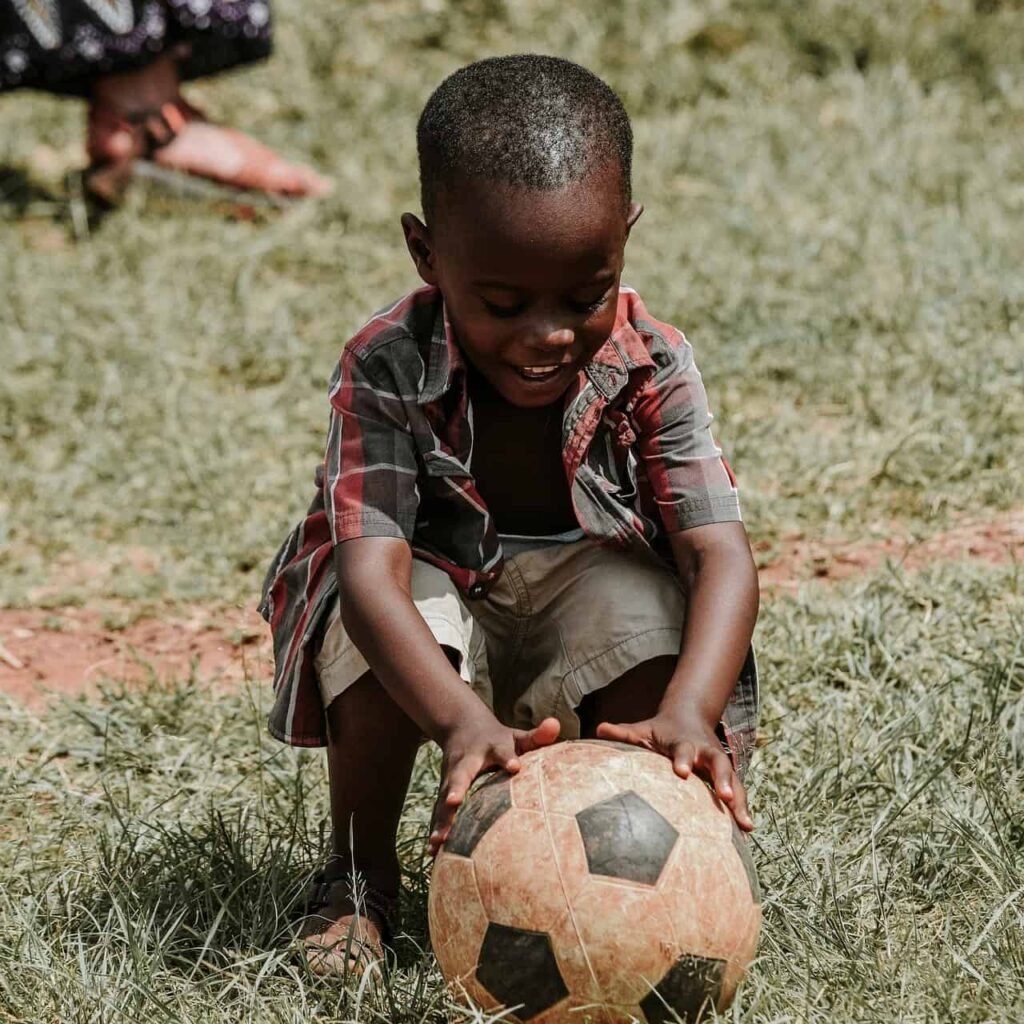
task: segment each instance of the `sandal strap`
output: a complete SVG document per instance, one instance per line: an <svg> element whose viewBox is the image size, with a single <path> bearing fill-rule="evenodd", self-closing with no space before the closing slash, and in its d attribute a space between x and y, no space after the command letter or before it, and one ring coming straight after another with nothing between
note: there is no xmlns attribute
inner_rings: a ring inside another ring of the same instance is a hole
<svg viewBox="0 0 1024 1024"><path fill-rule="evenodd" d="M129 132L133 141L133 151L131 159L145 159L177 137L188 123L208 120L204 112L180 96L157 106L130 112L107 103L90 107L88 118L90 131L101 127L109 132Z"/></svg>
<svg viewBox="0 0 1024 1024"><path fill-rule="evenodd" d="M398 896L390 896L379 889L369 885L361 875L342 874L327 867L313 877L305 902L306 913L312 915L330 904L333 895L339 886L345 886L345 896L350 900L357 914L372 913L378 920L381 930L381 941L389 946L400 929L400 905Z"/></svg>

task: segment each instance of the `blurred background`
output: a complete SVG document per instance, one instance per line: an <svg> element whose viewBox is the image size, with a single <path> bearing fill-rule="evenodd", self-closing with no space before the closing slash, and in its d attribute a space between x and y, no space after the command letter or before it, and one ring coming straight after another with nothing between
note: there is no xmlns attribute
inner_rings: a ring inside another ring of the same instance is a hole
<svg viewBox="0 0 1024 1024"><path fill-rule="evenodd" d="M1020 341L1024 254L1024 85L1020 62L1024 13L1019 4L986 2L620 3L596 6L489 0L282 3L276 5L276 51L269 63L194 84L191 91L216 116L337 177L334 197L257 223L231 220L200 202L163 203L142 197L77 238L62 175L81 164L82 105L22 91L0 99L0 336L4 357L0 410L4 479L0 599L21 602L65 553L110 565L105 590L140 598L126 549L144 548L160 568L160 596L246 599L275 543L308 500L326 419L324 385L343 342L371 312L416 283L397 226L400 212L418 208L414 129L421 104L444 74L483 55L530 49L565 55L595 69L621 93L636 125L636 195L648 208L629 247L627 279L642 291L654 315L681 325L694 344L719 418L718 437L738 469L751 531L765 544L785 533L887 531L892 516L915 525L1021 500L1022 423Z"/></svg>

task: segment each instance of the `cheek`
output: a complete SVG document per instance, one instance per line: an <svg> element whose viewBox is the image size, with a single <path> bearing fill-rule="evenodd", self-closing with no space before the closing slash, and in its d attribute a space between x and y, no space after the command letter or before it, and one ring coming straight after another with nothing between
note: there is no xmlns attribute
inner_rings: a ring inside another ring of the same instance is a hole
<svg viewBox="0 0 1024 1024"><path fill-rule="evenodd" d="M616 317L616 304L609 304L607 311L603 310L598 314L586 321L577 333L583 340L585 348L590 356L595 354L607 340L614 329Z"/></svg>
<svg viewBox="0 0 1024 1024"><path fill-rule="evenodd" d="M449 317L457 338L464 349L474 356L487 358L496 355L507 342L499 326L492 317L467 315L463 312L449 308Z"/></svg>

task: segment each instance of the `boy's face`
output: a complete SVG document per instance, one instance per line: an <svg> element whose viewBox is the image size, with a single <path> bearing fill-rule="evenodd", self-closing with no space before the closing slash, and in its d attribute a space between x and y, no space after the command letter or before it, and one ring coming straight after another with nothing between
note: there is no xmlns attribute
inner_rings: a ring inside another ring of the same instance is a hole
<svg viewBox="0 0 1024 1024"><path fill-rule="evenodd" d="M603 167L558 192L517 189L488 182L468 182L454 193L438 197L436 214L429 229L410 213L401 218L408 246L422 280L441 289L455 335L470 361L506 401L523 408L547 405L561 398L578 373L608 338L614 326L626 238L642 207L624 205L617 164Z"/></svg>

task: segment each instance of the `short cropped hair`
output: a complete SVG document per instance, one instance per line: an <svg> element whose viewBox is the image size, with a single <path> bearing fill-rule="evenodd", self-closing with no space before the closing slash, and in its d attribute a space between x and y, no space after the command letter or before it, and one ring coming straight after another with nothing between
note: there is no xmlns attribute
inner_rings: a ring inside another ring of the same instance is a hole
<svg viewBox="0 0 1024 1024"><path fill-rule="evenodd" d="M430 97L419 119L417 131L422 206L428 222L435 209L438 194L461 181L475 179L551 192L580 179L599 166L615 160L619 165L625 206L631 197L632 130L628 116L617 94L595 74L569 60L532 53L484 59L460 69L444 80Z"/></svg>

